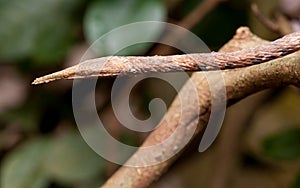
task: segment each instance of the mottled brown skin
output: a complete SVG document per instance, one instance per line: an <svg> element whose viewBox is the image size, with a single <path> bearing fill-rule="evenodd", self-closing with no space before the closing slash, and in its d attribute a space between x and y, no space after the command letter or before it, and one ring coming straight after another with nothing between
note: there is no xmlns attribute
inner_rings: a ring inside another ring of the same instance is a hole
<svg viewBox="0 0 300 188"><path fill-rule="evenodd" d="M180 55L164 56L150 56L146 57L136 56L119 56L105 57L88 60L75 66L66 69L55 73L38 78L32 84L39 84L48 82L59 79L68 79L92 77L114 77L120 75L128 75L148 73L161 72L195 71L221 70L245 67L266 62L281 57L299 50L300 48L300 32L296 32L269 43L265 43L257 46L230 52L223 52L201 53Z"/></svg>

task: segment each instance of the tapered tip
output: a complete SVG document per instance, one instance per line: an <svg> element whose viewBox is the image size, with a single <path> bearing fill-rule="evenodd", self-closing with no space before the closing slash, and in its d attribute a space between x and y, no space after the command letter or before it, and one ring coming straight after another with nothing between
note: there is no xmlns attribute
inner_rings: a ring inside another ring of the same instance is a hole
<svg viewBox="0 0 300 188"><path fill-rule="evenodd" d="M45 75L47 76L40 77L35 79L31 84L33 85L37 85L50 82L56 80L61 78L55 78L57 79L53 78L48 78L49 75Z"/></svg>

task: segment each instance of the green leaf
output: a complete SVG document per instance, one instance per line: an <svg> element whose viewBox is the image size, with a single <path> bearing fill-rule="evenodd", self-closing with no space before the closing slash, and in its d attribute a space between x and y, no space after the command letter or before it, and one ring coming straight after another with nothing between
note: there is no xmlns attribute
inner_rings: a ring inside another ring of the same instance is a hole
<svg viewBox="0 0 300 188"><path fill-rule="evenodd" d="M271 157L275 159L284 160L290 160L295 159L300 157L300 129L298 128L293 128L295 129L290 129L279 133L268 137L264 140L263 145L263 147L264 153Z"/></svg>
<svg viewBox="0 0 300 188"><path fill-rule="evenodd" d="M44 168L47 174L59 182L66 184L68 184L85 181L91 181L94 177L99 178L98 176L103 169L104 163L103 159L99 156L92 150L89 147L84 141L79 134L75 133L69 133L57 138L52 141L48 150L48 154L44 162Z"/></svg>
<svg viewBox="0 0 300 188"><path fill-rule="evenodd" d="M35 102L28 102L25 104L13 109L10 109L0 114L0 116L1 120L6 122L9 123L15 123L19 125L21 130L25 132L33 132L38 130L38 123L40 119L41 115L41 107L37 105L38 104L34 101Z"/></svg>
<svg viewBox="0 0 300 188"><path fill-rule="evenodd" d="M45 0L41 1L37 0L25 0L21 1L15 0L7 1L1 0L0 5L0 21L1 25L0 30L0 55L1 59L12 61L27 58L32 58L38 62L48 63L60 60L66 53L74 37L74 27L75 25L72 19L73 12L80 6L82 0Z"/></svg>
<svg viewBox="0 0 300 188"><path fill-rule="evenodd" d="M26 143L16 149L6 157L1 168L1 187L4 188L43 188L48 186L47 176L42 172L41 165L46 149L47 143L48 143L46 139L37 139Z"/></svg>
<svg viewBox="0 0 300 188"><path fill-rule="evenodd" d="M162 0L150 0L146 1L134 0L113 0L109 1L99 0L89 5L84 20L84 29L86 37L91 44L108 32L118 27L128 24L141 21L164 21L166 12ZM142 38L149 41L158 38L162 29L162 28L157 25L151 26L150 24L149 27L139 27L131 30L125 29L108 37L97 43L94 50L101 56L110 55L115 55L120 49L127 41L132 41L136 38ZM136 45L126 48L117 54L118 55L136 55L145 51L152 45L148 43Z"/></svg>

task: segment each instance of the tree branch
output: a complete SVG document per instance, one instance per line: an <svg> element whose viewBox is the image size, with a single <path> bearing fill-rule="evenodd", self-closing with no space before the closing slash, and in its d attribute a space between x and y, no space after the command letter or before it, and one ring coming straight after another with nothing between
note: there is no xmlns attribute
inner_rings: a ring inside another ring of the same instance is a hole
<svg viewBox="0 0 300 188"><path fill-rule="evenodd" d="M300 56L291 56L272 61L262 64L244 68L225 71L222 71L226 86L227 95L228 106L251 94L264 89L292 84L300 86ZM178 96L174 101L166 114L157 129L150 134L141 147L158 144L162 142L171 135L178 125L179 118L184 118L185 126L179 131L176 132L179 134L174 136L174 142L165 148L163 148L165 152L171 152L176 145L176 143L181 141L186 134L192 130L191 126L198 126L193 138L200 136L207 124L210 112L210 105L211 97L219 97L217 96L211 96L209 86L205 73L199 72L193 74L190 80L197 86L199 103L201 111L200 116L200 121L198 122L195 117L198 116L194 101L185 100L185 105L191 106L190 114L185 117L176 116L180 111L180 101ZM168 168L180 155L179 153L169 160L153 166L141 167L129 167L125 165L120 168L102 187L131 187L138 188L147 187L164 173ZM223 49L230 50L239 48L238 44L243 43L243 46L250 46L263 44L264 41L258 39L246 30L242 29ZM152 156L143 156L139 149L127 162L131 164L137 158L143 158L147 165L147 158ZM184 86L180 92L189 92L189 88ZM215 80L215 83L211 83L221 87L218 80Z"/></svg>
<svg viewBox="0 0 300 188"><path fill-rule="evenodd" d="M207 73L197 72L193 74L190 80L197 88L198 94L198 104L187 96L183 104L189 107L189 112L183 117L180 116L181 110L181 102L178 96L175 99L161 122L157 127L147 138L141 147L159 144L171 135L173 140L166 147L154 152L158 153L162 156L168 155L173 152L178 143L182 142L187 134L194 130L190 127L197 127L193 137L199 137L206 126L209 118L212 98L218 98L218 95L211 95L210 90L210 84L215 85L219 90L223 90L223 86L218 79L213 79L214 83L208 83L206 77L208 73L212 76L216 73L221 73L225 81L227 96L227 104L230 105L251 94L264 89L292 84L300 87L300 57L297 55L293 55L258 65L255 65L264 62L283 56L298 50L300 46L300 33L295 33L273 42L267 44L262 40L251 34L247 28L242 28L237 31L236 35L223 49L225 51L233 51L241 47L246 48L257 46L253 48L229 53L224 52L208 54L192 54L193 57L199 60L205 70L212 70L216 68L226 69L253 65L242 69L236 69L224 71L212 71ZM189 55L183 55L179 56L175 56L135 57L112 57L109 66L99 67L96 62L99 62L99 59L89 61L82 65L77 66L37 79L34 84L46 82L62 78L67 79L90 76L110 76L127 74L131 74L130 70L132 67L140 71L140 73L155 71L166 72L176 70L173 64L180 64L179 69L190 70L199 70L199 62L194 62ZM102 186L105 187L135 187L133 188L147 187L154 181L162 175L168 168L180 155L182 151L178 153L172 158L153 166L141 167L129 167L125 164L133 164L138 158L143 158L146 165L148 161L153 161L153 155L143 156L143 151L137 150L135 154ZM188 95L191 89L186 84L179 92ZM159 68L160 64L154 61L164 62L168 65L162 69ZM144 63L151 67L155 64L153 69L142 69ZM179 118L185 125L178 127ZM174 131L177 127L181 129L175 135ZM199 113L197 105L200 105L200 118L198 122ZM194 69L185 69L189 66ZM120 63L121 60L129 61ZM209 60L213 57L215 61ZM112 66L114 71L111 73ZM105 57L101 59L106 61Z"/></svg>
<svg viewBox="0 0 300 188"><path fill-rule="evenodd" d="M181 55L163 56L151 56L147 57L129 56L121 56L105 57L89 60L72 67L66 69L34 80L33 84L38 84L45 83L62 78L69 79L91 77L111 77L121 75L127 75L157 72L167 72L190 71L203 71L221 69L228 69L244 67L269 61L270 60L278 58L294 52L300 49L300 32L296 32L285 36L275 41L252 48L242 50L233 52L222 52L202 53Z"/></svg>

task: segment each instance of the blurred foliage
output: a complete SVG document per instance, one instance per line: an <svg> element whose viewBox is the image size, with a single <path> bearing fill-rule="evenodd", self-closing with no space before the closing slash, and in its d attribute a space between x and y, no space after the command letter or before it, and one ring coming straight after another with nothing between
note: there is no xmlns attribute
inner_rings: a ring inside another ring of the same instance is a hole
<svg viewBox="0 0 300 188"><path fill-rule="evenodd" d="M100 179L97 175L101 174L104 162L96 153L86 146L86 144L78 133L74 133L70 132L59 137L44 137L36 138L33 140L28 141L21 145L8 155L4 162L4 164L1 169L1 187L6 188L32 188L49 187L51 180L53 180L65 185L71 185L77 183L90 181L92 179Z"/></svg>
<svg viewBox="0 0 300 188"><path fill-rule="evenodd" d="M91 179L99 179L102 177L96 177L101 173L104 166L104 162L100 156L99 156L87 146L82 137L77 133L67 133L53 140L48 147L48 152L43 162L43 169L48 175L52 177L59 182L62 182L66 184L82 182L87 182Z"/></svg>
<svg viewBox="0 0 300 188"><path fill-rule="evenodd" d="M97 1L89 5L87 9L84 21L84 29L87 39L91 44L110 31L121 26L135 22L146 21L165 21L165 9L162 1L158 0L138 1L132 0L123 1L121 0L101 1ZM136 45L123 49L121 53L115 53L121 50L120 47L129 42L126 41L134 41L134 38L141 38L137 36L143 36L143 39L150 41L158 38L163 28L150 26L152 27L138 27L137 30L132 30L122 29L122 31L115 33L109 37L105 37L101 41L97 41L94 48L98 55L102 56L115 55L138 55L147 50L152 45L147 43ZM116 11L118 15L116 17Z"/></svg>
<svg viewBox="0 0 300 188"><path fill-rule="evenodd" d="M1 166L1 187L7 188L46 187L85 187L89 185L93 187L99 187L103 179L105 169L104 162L95 152L91 150L78 134L73 133L74 126L68 126L70 122L75 125L73 118L69 116L72 114L71 93L71 86L56 90L50 87L30 88L32 93L24 103L4 111L0 115L1 128L3 132L7 131L12 135L16 136L16 140L8 140L11 138L1 137L1 146L11 142L13 148L9 148L11 144L1 149L1 159L4 154L4 159ZM134 0L126 1L111 1L97 0L93 1L71 0L64 1L60 0L45 0L41 1L31 0L23 1L0 1L0 22L2 26L0 30L0 60L2 64L10 63L18 69L21 67L21 73L25 76L41 69L48 69L54 66L61 66L75 44L79 43L85 39L91 43L102 35L119 26L138 21L164 21L166 13L164 2L159 0L143 1ZM110 38L101 50L103 55L111 54L110 44L118 43L124 37L120 35L115 38ZM129 50L125 49L122 53L127 54L133 53L138 54L152 47L148 44L138 46ZM136 138L122 133L121 140L135 144ZM159 37L160 28L151 28L153 34L149 36L152 40ZM136 34L130 32L129 36L145 33L147 28L141 28ZM61 129L66 129L65 133L56 134ZM14 127L11 131L8 126ZM117 11L120 16L115 16Z"/></svg>
<svg viewBox="0 0 300 188"><path fill-rule="evenodd" d="M9 89L8 85L18 82L27 88L5 97L0 95L0 160L1 166L0 187L7 188L64 188L99 187L114 170L113 166L93 152L79 135L73 116L72 107L72 81L62 81L36 87L30 86L30 81L35 77L78 63L81 57L87 49L87 44L91 45L100 37L118 27L138 21L166 21L175 23L185 18L202 0L149 0L145 1L135 0L28 0L20 1L14 0L8 1L0 0L0 75L13 75L17 72L18 78L8 84L4 76L0 76L0 90L5 91ZM261 128L254 133L263 138L251 137L256 143L253 156L260 154L261 147L265 150L264 157L279 159L293 159L299 156L299 129L291 129L284 131L278 128L293 124L299 124L299 95L281 94L287 100L276 99L278 106L274 105L269 110L262 110L260 120L253 122ZM261 27L256 26L257 21L248 11L249 0L230 0L221 4L191 30L202 39L211 49L216 50L231 38L237 28L243 25L247 25L258 34L262 31ZM93 46L99 55L111 55L120 50L118 54L125 55L147 55L156 46L152 44L139 44L123 49L117 47L123 44L125 38L136 38L143 36L150 40L154 40L160 37L162 32L161 28L154 27L150 28L145 27L126 33L120 33ZM149 117L148 105L152 98L158 97L166 99L168 105L176 94L173 88L166 86L166 83L152 79L141 83L130 96L133 113L138 117ZM105 78L98 87L96 94L99 110L105 121L113 125L109 129L115 138L127 144L134 145L141 142L146 135L118 128L120 125L110 113L110 92L113 80ZM210 179L205 176L198 177L200 168L206 172L211 166L205 160L196 164L195 159L185 175L198 182L194 184L199 185L199 179L205 181ZM264 1L259 1L259 5L270 10L274 7L274 2L270 5ZM274 33L268 33L264 38L274 38ZM272 126L279 129L270 131L266 130ZM299 176L294 186L299 188ZM258 157L261 163L269 163ZM191 175L191 167L197 172ZM1 105L4 100L9 105ZM292 116L298 121L290 121ZM259 175L262 171L255 171Z"/></svg>
<svg viewBox="0 0 300 188"><path fill-rule="evenodd" d="M47 177L43 171L41 165L45 156L45 152L47 149L46 145L48 140L44 138L38 138L40 139L33 140L25 143L21 146L17 148L11 153L7 157L1 169L1 187L6 188L36 188L47 187Z"/></svg>
<svg viewBox="0 0 300 188"><path fill-rule="evenodd" d="M33 0L17 1L18 0L6 1L2 0L0 8L0 21L1 25L0 30L0 43L5 45L0 45L0 56L2 60L11 61L29 58L35 62L39 62L40 65L47 65L44 63L51 63L60 61L66 55L68 48L73 44L76 31L76 24L74 14L75 16L76 11L82 4L81 0L45 0L41 1L37 0Z"/></svg>
<svg viewBox="0 0 300 188"><path fill-rule="evenodd" d="M295 159L300 157L300 129L298 128L290 129L276 134L268 137L264 140L263 145L264 151L267 155L276 159L287 160Z"/></svg>

